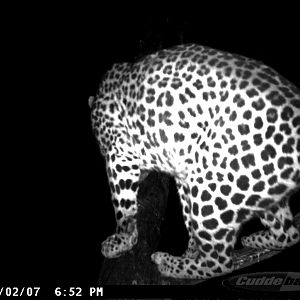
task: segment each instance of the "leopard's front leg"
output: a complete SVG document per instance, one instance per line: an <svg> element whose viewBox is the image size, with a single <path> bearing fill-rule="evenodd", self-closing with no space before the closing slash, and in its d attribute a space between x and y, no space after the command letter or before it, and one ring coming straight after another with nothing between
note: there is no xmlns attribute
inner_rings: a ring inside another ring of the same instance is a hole
<svg viewBox="0 0 300 300"><path fill-rule="evenodd" d="M106 163L108 178L112 196L112 202L114 207L117 226L116 233L106 239L102 244L102 253L105 257L112 258L118 257L123 253L130 250L137 242L138 236L136 215L137 213L137 201L138 185L140 174L138 159L131 152L125 153L124 152L119 154L113 153L107 156L107 165Z"/></svg>

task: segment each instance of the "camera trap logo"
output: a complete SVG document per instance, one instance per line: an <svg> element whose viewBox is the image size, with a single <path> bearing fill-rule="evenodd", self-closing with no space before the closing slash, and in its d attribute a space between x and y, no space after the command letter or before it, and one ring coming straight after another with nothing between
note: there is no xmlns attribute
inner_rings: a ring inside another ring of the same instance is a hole
<svg viewBox="0 0 300 300"><path fill-rule="evenodd" d="M264 272L262 273L252 273L236 275L223 280L222 285L230 289L239 290L246 290L256 292L300 292L300 272Z"/></svg>

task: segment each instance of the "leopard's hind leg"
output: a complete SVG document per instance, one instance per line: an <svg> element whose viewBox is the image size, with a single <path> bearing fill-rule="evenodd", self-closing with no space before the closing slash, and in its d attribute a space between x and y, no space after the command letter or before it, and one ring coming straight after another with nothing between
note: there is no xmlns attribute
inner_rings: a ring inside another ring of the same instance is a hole
<svg viewBox="0 0 300 300"><path fill-rule="evenodd" d="M273 206L267 211L259 214L260 219L263 225L265 225L269 230L261 231L257 232L247 237L243 237L241 241L244 246L261 249L261 248L265 249L278 250L291 246L295 244L299 241L299 230L294 226L293 221L293 216L288 205L287 200L284 200L279 203Z"/></svg>
<svg viewBox="0 0 300 300"><path fill-rule="evenodd" d="M192 228L191 223L192 222L191 215L191 201L189 196L190 192L188 187L184 186L180 180L176 180L176 184L182 206L183 216L186 228L187 228L189 236L188 248L187 249L182 256L182 258L197 258L199 254L199 249L198 247L191 228Z"/></svg>
<svg viewBox="0 0 300 300"><path fill-rule="evenodd" d="M232 272L233 268L232 253L236 240L236 232L238 228L234 226L228 226L221 221L219 222L210 215L210 206L198 199L198 193L192 192L187 188L180 187L179 192L181 196L181 200L184 199L183 204L183 212L185 221L190 237L188 248L183 256L179 257L163 252L155 252L151 257L153 262L157 264L158 268L162 275L170 277L180 278L201 279L205 279ZM212 213L214 211L218 212L218 207L211 205ZM236 218L236 214L232 214L232 219ZM229 218L222 218L229 222Z"/></svg>

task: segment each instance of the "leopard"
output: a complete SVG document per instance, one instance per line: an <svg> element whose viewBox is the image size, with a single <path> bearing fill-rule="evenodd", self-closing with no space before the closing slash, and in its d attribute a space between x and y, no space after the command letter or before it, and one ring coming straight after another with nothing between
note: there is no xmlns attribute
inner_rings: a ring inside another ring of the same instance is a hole
<svg viewBox="0 0 300 300"><path fill-rule="evenodd" d="M131 250L138 240L137 216L138 212L137 197L141 172L155 171L169 174L174 178L181 204L184 222L189 236L187 249L180 257L165 252L157 251L150 256L162 276L184 279L206 279L230 273L234 270L233 252L242 225L252 218L259 218L265 229L241 238L242 246L259 249L282 250L299 242L299 232L294 223L289 200L299 187L300 178L300 92L298 88L274 69L258 60L197 44L181 44L143 56L133 62L115 63L104 75L95 96L89 98L92 127L106 166L106 170L117 227L116 233L108 237L102 244L102 254L108 258L115 258Z"/></svg>

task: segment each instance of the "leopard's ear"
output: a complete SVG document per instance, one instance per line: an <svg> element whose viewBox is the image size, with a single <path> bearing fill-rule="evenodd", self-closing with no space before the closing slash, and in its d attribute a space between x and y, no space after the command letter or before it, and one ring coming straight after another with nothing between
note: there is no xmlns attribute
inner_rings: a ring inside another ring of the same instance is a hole
<svg viewBox="0 0 300 300"><path fill-rule="evenodd" d="M90 96L88 100L89 107L91 108L95 98L94 96Z"/></svg>

